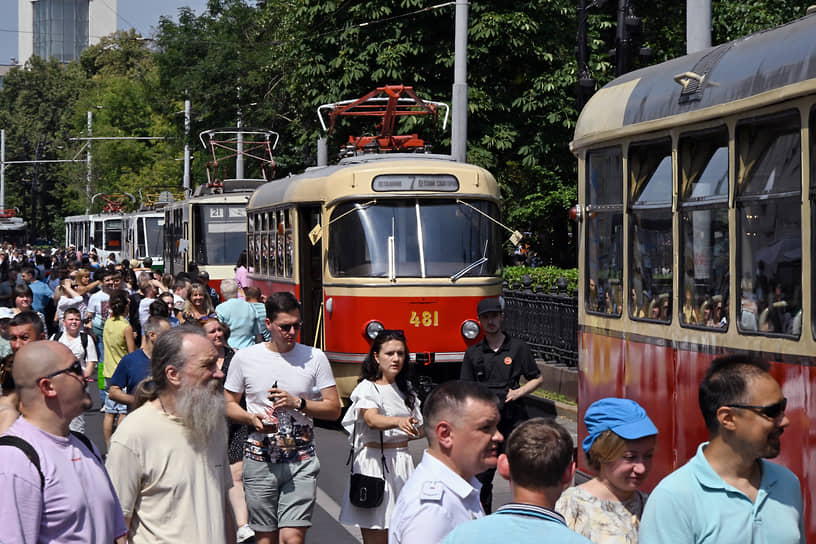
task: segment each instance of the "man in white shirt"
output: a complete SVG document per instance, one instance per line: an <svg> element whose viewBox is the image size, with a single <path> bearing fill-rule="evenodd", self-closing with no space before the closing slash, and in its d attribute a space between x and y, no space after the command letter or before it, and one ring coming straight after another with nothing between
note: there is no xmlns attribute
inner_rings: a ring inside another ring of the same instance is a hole
<svg viewBox="0 0 816 544"><path fill-rule="evenodd" d="M498 430L499 414L495 395L479 383L463 381L450 381L435 388L423 404L424 430L429 443L422 460L403 488L394 507L389 529L389 544L408 544L418 542L441 542L455 527L464 522L485 516L479 498L481 485L475 475L497 466L498 450L503 438Z"/></svg>
<svg viewBox="0 0 816 544"><path fill-rule="evenodd" d="M296 342L302 321L298 301L290 292L279 292L269 297L266 302L266 326L271 334L271 341L240 349L232 359L224 387L227 417L249 426L251 432L245 445L243 465L243 479L251 527L258 544L288 543L301 544L309 527L316 497L317 480L320 464L315 454L313 418L335 420L340 416L341 408L338 393L328 360L322 351ZM247 410L241 409L240 400L245 393ZM247 305L254 319L254 310L245 301L238 301ZM320 400L314 398L314 391L320 391Z"/></svg>
<svg viewBox="0 0 816 544"><path fill-rule="evenodd" d="M80 311L75 308L68 308L65 312L62 320L63 330L55 334L51 339L63 344L69 348L83 367L83 377L87 380L92 378L96 373L98 360L94 343L87 333L81 331L82 320ZM77 416L71 421L70 430L85 433L85 420L84 413Z"/></svg>

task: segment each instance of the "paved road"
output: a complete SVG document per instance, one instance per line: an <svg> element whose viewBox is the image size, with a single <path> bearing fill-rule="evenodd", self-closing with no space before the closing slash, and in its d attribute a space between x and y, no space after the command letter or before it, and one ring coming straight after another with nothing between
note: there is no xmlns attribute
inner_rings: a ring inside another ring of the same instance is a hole
<svg viewBox="0 0 816 544"><path fill-rule="evenodd" d="M335 544L353 544L362 541L359 529L342 525L337 521L349 472L345 463L349 449L347 436L337 425L320 423L315 431L318 454L321 464L321 471L318 483L317 505L314 512L313 525L308 534L307 540L311 542L331 542ZM95 409L86 415L87 433L101 451L106 451L102 431L102 422L103 414L98 411L99 406L98 393L92 390L91 395L95 398ZM531 416L542 415L554 417L572 433L575 439L577 429L575 421L562 415L557 415L554 405L544 402L531 411ZM508 483L497 475L494 481L494 508L509 501L511 497ZM422 453L427 444L424 439L411 441L410 450L416 465L421 459Z"/></svg>

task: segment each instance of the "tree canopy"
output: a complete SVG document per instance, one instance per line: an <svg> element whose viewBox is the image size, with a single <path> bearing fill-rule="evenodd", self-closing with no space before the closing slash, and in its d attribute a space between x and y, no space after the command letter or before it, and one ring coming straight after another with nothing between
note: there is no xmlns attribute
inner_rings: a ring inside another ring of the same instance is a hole
<svg viewBox="0 0 816 544"><path fill-rule="evenodd" d="M321 133L315 111L320 104L358 97L385 83L412 85L423 98L449 102L453 82L455 5L417 0L380 1L366 0L210 0L204 14L181 9L177 22L162 18L155 36L149 39L132 31L118 33L87 49L78 61L65 65L36 58L5 76L0 94L0 123L7 131L7 160L84 158L80 141L70 139L86 136L87 112L92 112L93 137L154 136L166 140L94 140L91 193L145 191L182 185L182 146L187 142L195 150L192 173L194 185L205 179L205 157L196 136L201 130L240 124L276 130L282 137L276 156L278 176L300 171L316 162L316 142ZM492 171L502 187L505 220L516 229L530 233L527 241L548 265L575 266L568 210L577 200L576 161L567 148L579 113L575 101L577 5L573 0L486 0L470 3L468 37L468 160ZM59 236L62 216L85 212L87 166L82 162L7 167L7 207L18 207L44 237ZM789 0L725 0L713 3L711 40L716 44L802 16L808 3ZM644 23L642 41L657 52L650 62L659 62L685 53L685 9L681 2L663 0L631 1ZM615 71L606 52L614 45L616 1L589 10L589 69L600 86L609 81ZM419 118L407 118L402 129L433 138L433 152L449 153L451 135ZM355 124L343 122L329 140L330 150L338 148ZM182 111L185 98L193 103L192 129L185 135Z"/></svg>

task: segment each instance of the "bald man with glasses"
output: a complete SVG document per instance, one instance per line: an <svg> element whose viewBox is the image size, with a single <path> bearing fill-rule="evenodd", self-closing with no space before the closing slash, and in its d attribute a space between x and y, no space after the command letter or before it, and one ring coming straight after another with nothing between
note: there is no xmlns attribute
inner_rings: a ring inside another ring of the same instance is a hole
<svg viewBox="0 0 816 544"><path fill-rule="evenodd" d="M19 397L20 416L2 437L0 474L0 542L126 542L127 529L120 505L99 453L85 437L69 431L71 420L91 407L92 401L85 388L86 381L81 364L67 346L55 341L37 341L22 346L16 354L13 375Z"/></svg>

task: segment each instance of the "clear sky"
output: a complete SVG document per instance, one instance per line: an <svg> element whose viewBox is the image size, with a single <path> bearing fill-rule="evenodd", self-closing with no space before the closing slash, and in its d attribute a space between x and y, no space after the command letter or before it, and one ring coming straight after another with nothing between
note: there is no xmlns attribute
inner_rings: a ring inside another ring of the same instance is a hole
<svg viewBox="0 0 816 544"><path fill-rule="evenodd" d="M207 0L118 0L118 19L117 28L124 31L134 27L142 36L150 36L157 26L160 16L170 16L176 19L178 8L186 6L192 8L196 14L202 13L206 7ZM17 12L18 0L0 0L0 64L10 64L10 57L17 57L18 42L17 25Z"/></svg>

